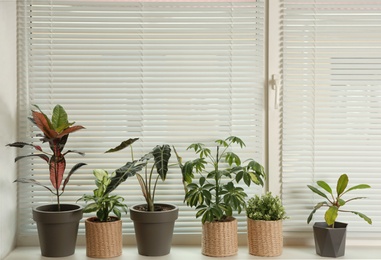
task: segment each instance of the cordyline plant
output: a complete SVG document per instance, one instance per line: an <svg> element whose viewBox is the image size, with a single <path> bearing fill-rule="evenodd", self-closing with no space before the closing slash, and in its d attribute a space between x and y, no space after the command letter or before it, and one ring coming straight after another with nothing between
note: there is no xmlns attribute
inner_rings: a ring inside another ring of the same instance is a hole
<svg viewBox="0 0 381 260"><path fill-rule="evenodd" d="M111 179L111 183L106 191L111 191L121 183L125 181L129 177L136 176L141 187L142 192L147 204L147 211L155 211L155 197L156 189L159 179L165 182L168 169L168 165L171 154L171 150L169 145L164 145L160 146L158 145L152 149L152 151L146 154L138 160L135 160L132 145L138 138L124 140L120 145L107 151L106 153L115 152L119 151L127 147L130 147L131 155L131 162L127 162L126 164L115 171L115 175ZM152 165L148 165L151 159L153 159ZM138 173L142 170L144 170L144 174ZM156 178L154 175L155 171L157 173Z"/></svg>
<svg viewBox="0 0 381 260"><path fill-rule="evenodd" d="M42 143L48 143L51 150L51 152L46 152L38 145L32 143L16 142L6 145L19 148L31 147L38 151L28 155L19 156L15 158L15 162L21 159L29 157L38 157L44 160L48 164L50 175L50 181L54 189L50 188L33 179L23 178L16 179L15 182L26 183L41 186L47 189L56 196L58 211L60 211L60 197L64 192L66 186L70 178L75 171L87 164L83 163L78 163L72 168L63 182L66 165L65 155L69 153L77 153L81 155L85 155L82 153L77 151L71 150L64 152L63 150L68 139L69 134L84 128L83 126L79 125L73 126L74 122L69 124L67 114L62 106L56 105L53 110L51 120L43 113L37 105L34 106L39 110L37 111L32 111L32 117L28 119L42 131L43 135L39 134L37 135ZM60 191L61 186L62 186L62 190Z"/></svg>
<svg viewBox="0 0 381 260"><path fill-rule="evenodd" d="M216 154L213 156L211 150L200 143L191 144L187 149L192 149L200 157L182 164L182 158L175 151L182 174L185 191L185 196L184 201L191 207L196 207L197 211L196 216L197 218L202 216L202 223L217 221L223 221L232 217L233 210L237 210L239 214L245 206L245 199L247 195L242 187L235 186L234 183L238 183L242 180L248 187L252 183L263 186L265 177L264 167L257 162L251 159L242 164L238 155L228 150L233 144L237 144L242 148L246 145L241 139L235 136L231 136L223 140L216 140ZM199 181L193 182L196 173ZM211 164L210 168L206 167Z"/></svg>
<svg viewBox="0 0 381 260"><path fill-rule="evenodd" d="M370 186L366 184L360 184L347 189L346 190L349 180L348 176L346 174L342 174L339 178L337 182L336 189L336 197L333 193L332 189L326 182L322 181L317 181L318 186L320 187L328 193L327 195L319 189L314 187L310 185L307 185L309 189L313 192L326 199L326 201L320 202L316 205L310 214L307 220L307 223L310 223L315 212L322 207L328 207L328 209L326 210L324 218L328 226L334 228L334 224L339 212L349 212L357 215L364 219L368 224L372 224L372 220L368 217L360 212L343 210L340 208L345 205L351 201L360 199L364 199L366 197L356 197L344 200L342 197L347 193L353 190L370 188Z"/></svg>

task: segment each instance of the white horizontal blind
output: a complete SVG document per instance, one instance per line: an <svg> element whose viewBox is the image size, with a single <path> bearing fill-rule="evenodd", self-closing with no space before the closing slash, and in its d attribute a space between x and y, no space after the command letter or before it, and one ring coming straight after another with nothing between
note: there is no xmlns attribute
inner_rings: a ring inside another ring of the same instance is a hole
<svg viewBox="0 0 381 260"><path fill-rule="evenodd" d="M356 237L365 233L367 237L380 237L381 227L381 54L381 1L357 1L353 0L339 1L292 1L284 0L282 4L283 66L283 84L282 185L283 201L290 218L285 224L285 231L311 231L313 221L324 221L324 209L320 209L310 225L306 224L307 217L316 203L325 200L311 193L306 184L316 185L317 180L325 180L336 189L336 179L343 173L348 173L350 186L362 183L370 184L373 189L350 192L347 197L366 196L365 200L354 201L346 206L348 210L356 210L372 217L373 225L369 225L358 216L348 213L339 213L338 221L349 223L349 236Z"/></svg>
<svg viewBox="0 0 381 260"><path fill-rule="evenodd" d="M135 158L150 151L155 145L167 143L175 146L184 160L195 159L194 155L184 149L193 142L204 142L209 145L213 140L233 135L241 137L247 143L247 149L238 152L244 159L253 158L264 164L263 62L264 6L262 1L242 2L138 2L115 1L19 1L18 17L19 21L20 107L20 140L27 141L39 132L24 120L30 115L31 104L37 104L49 115L55 104L60 104L68 111L69 119L87 128L70 135L66 148L86 152L86 157L71 156L67 159L69 168L77 162L84 162L88 164L72 176L61 202L74 202L85 193L90 193L95 188L91 169L102 168L112 171L128 161L128 150L112 154L102 154L109 148L114 147L127 138L136 137L140 138L135 147ZM183 205L184 192L178 167L172 167L165 184L159 183L156 202L172 202L180 207L180 215L175 227L175 233L199 233L201 227L200 219L195 219L195 211ZM54 202L54 197L50 197L47 191L27 185L19 185L20 234L35 233L30 207L39 203ZM48 174L46 165L38 160L20 162L20 176L33 175L37 180L48 185ZM129 206L144 201L136 179L132 177L115 191L124 197ZM132 222L124 215L124 233L132 233ZM250 195L257 192L259 188L252 187L247 191ZM174 152L171 163L176 163ZM81 222L80 233L85 228ZM243 215L239 221L244 224Z"/></svg>

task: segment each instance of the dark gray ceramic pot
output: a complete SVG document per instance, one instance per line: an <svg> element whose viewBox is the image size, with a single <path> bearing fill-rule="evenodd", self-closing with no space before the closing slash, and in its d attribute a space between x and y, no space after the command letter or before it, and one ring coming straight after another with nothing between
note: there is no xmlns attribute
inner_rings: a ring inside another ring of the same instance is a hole
<svg viewBox="0 0 381 260"><path fill-rule="evenodd" d="M315 244L316 253L321 256L328 257L339 257L344 256L345 252L346 236L346 231L347 223L335 222L334 228L330 228L325 222L316 222L313 227Z"/></svg>
<svg viewBox="0 0 381 260"><path fill-rule="evenodd" d="M83 214L81 206L73 204L61 204L61 211L58 211L57 204L50 204L48 205L39 206L33 209L33 218L37 224L40 246L42 256L51 257L61 257L73 255L75 251L78 230L79 222L82 218Z"/></svg>
<svg viewBox="0 0 381 260"><path fill-rule="evenodd" d="M169 210L148 212L139 210L139 207L144 206L144 204L136 205L130 208L130 217L134 223L135 235L139 254L146 256L162 256L170 253L172 239L175 220L178 218L178 207L171 204L155 204L155 206L166 206L170 208Z"/></svg>

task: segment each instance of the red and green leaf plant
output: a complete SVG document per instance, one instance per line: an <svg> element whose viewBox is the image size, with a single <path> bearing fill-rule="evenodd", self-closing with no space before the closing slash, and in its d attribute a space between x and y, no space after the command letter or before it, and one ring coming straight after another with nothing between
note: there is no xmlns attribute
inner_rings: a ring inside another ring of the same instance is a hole
<svg viewBox="0 0 381 260"><path fill-rule="evenodd" d="M73 126L75 122L69 123L67 114L63 107L59 105L56 105L53 110L51 120L46 116L36 104L35 106L38 111L32 111L32 116L28 119L41 130L43 134L39 134L37 135L42 143L48 143L51 152L47 152L42 149L42 147L33 143L20 142L16 142L6 145L11 147L22 148L32 147L35 151L28 155L16 156L15 162L28 157L38 157L45 161L48 165L50 176L50 181L54 189L42 184L34 179L28 178L18 178L14 182L27 183L44 187L56 196L58 210L60 210L60 196L64 193L66 185L74 172L86 164L84 163L78 163L71 168L64 181L64 175L66 167L66 161L65 156L69 153L76 153L84 156L84 153L72 150L63 151L68 139L68 135L85 127L78 125Z"/></svg>
<svg viewBox="0 0 381 260"><path fill-rule="evenodd" d="M347 187L349 180L348 176L346 174L342 174L339 178L337 182L336 189L336 193L334 196L333 189L324 181L317 181L317 185L325 191L326 193L315 187L310 185L307 185L310 190L315 193L327 200L317 203L307 219L307 224L311 221L315 212L319 209L323 207L327 207L324 217L326 222L328 226L334 228L334 224L338 216L338 212L347 212L355 214L359 216L365 220L368 224L372 224L372 220L367 216L359 212L355 211L342 210L341 207L347 204L352 201L367 198L365 197L356 197L347 199L343 199L343 195L349 192L354 190L372 188L366 184L360 184L347 189Z"/></svg>
<svg viewBox="0 0 381 260"><path fill-rule="evenodd" d="M200 156L193 160L189 160L183 164L181 158L174 149L177 156L178 163L182 173L185 192L184 202L191 207L195 207L197 211L196 217L202 217L202 223L218 221L224 221L232 217L233 211L236 210L239 214L246 205L245 198L247 197L244 188L234 185L242 180L248 186L254 184L263 186L266 175L263 166L252 159L242 162L239 156L230 149L234 144L239 145L241 149L246 145L241 139L235 136L231 136L223 140L216 140L216 151L214 156L211 149L207 148L204 144L198 143L191 144L186 150L192 150Z"/></svg>

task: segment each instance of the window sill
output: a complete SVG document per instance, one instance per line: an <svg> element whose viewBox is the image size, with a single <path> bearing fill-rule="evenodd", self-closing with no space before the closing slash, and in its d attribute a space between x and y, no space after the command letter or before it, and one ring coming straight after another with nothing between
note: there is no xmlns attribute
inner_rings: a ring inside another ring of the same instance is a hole
<svg viewBox="0 0 381 260"><path fill-rule="evenodd" d="M213 258L201 255L201 248L197 246L182 246L176 245L172 247L170 254L162 257L155 257L155 259L172 260L183 259L181 260L208 259L213 259ZM381 248L377 246L346 246L346 255L339 259L380 259L381 253ZM322 259L322 257L316 255L314 247L307 247L285 246L282 255L278 257L266 257L266 259ZM25 260L23 259L33 260L50 259L41 256L39 247L18 247L7 256L4 260ZM125 246L123 249L123 253L120 257L112 258L115 260L119 260L124 259L133 260L154 259L151 257L140 256L137 252L136 246ZM247 259L264 258L249 255L247 247L240 247L237 255L230 257L224 257L223 260L238 259L243 260ZM74 255L64 258L66 260L80 260L85 259L90 260L95 258L86 258L86 248L82 246L77 247Z"/></svg>

